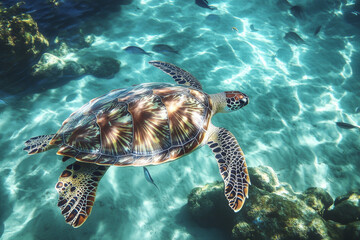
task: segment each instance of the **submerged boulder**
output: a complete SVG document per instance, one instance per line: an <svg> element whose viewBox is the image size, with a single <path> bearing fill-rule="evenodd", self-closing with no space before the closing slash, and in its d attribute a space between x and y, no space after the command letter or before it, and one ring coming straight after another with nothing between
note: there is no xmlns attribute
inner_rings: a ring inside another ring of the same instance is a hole
<svg viewBox="0 0 360 240"><path fill-rule="evenodd" d="M33 66L34 70L33 75L34 76L38 78L57 78L61 76L62 76L63 71L65 64L65 62L61 59L56 56L49 53L44 53L41 58L37 64Z"/></svg>
<svg viewBox="0 0 360 240"><path fill-rule="evenodd" d="M224 196L224 191L223 182L215 182L215 183L204 185L206 186L194 188L191 192L188 197L188 208L190 213L192 217L199 225L203 227L231 228L227 230L230 230L235 223L235 214L228 206L227 200Z"/></svg>
<svg viewBox="0 0 360 240"><path fill-rule="evenodd" d="M87 56L87 57L82 58L79 60L81 65L83 65L86 70L87 73L99 78L112 78L120 69L120 61L110 57L91 57Z"/></svg>
<svg viewBox="0 0 360 240"><path fill-rule="evenodd" d="M344 226L322 218L321 214L332 204L332 200L324 190L317 188L311 188L307 190L302 194L296 194L290 185L279 181L275 172L269 167L260 166L255 168L249 168L248 170L251 177L251 185L249 191L249 198L244 205L241 211L235 214L228 206L227 202L224 196L224 186L223 182L217 182L212 184L208 184L203 187L193 189L188 198L188 209L190 214L196 222L200 223L204 226L213 227L219 227L227 231L231 231L233 239L342 239Z"/></svg>
<svg viewBox="0 0 360 240"><path fill-rule="evenodd" d="M325 211L326 210L332 205L334 201L333 200L329 193L324 190L324 189L313 187L311 187L306 190L299 198L303 200L307 205L315 210L319 215L323 216Z"/></svg>
<svg viewBox="0 0 360 240"><path fill-rule="evenodd" d="M337 197L334 203L334 208L330 210L325 212L324 217L326 219L336 221L340 223L345 224L351 223L356 221L360 221L360 191L356 190L349 193L345 195Z"/></svg>
<svg viewBox="0 0 360 240"><path fill-rule="evenodd" d="M324 239L328 238L333 239L340 239L340 236L336 237L336 230L333 234L334 230L330 228L326 221L313 209L307 206L304 202L297 199L292 199L276 192L272 193L267 192L255 187L253 187L249 195L250 200L242 211L237 217L237 223L232 230L232 234L235 239Z"/></svg>
<svg viewBox="0 0 360 240"><path fill-rule="evenodd" d="M41 54L49 45L48 41L39 31L38 25L34 20L31 15L23 12L26 11L22 8L23 2L21 2L9 8L3 8L0 4L0 90L8 94L16 94L20 92L25 91L30 87L34 85L33 79L29 78L28 75L31 70L32 62L38 58Z"/></svg>
<svg viewBox="0 0 360 240"><path fill-rule="evenodd" d="M64 60L52 54L48 53L44 53L41 58L37 64L33 66L33 71L32 75L37 79L48 79L48 82L52 82L62 77L78 77L85 74L85 70L79 64L74 61Z"/></svg>
<svg viewBox="0 0 360 240"><path fill-rule="evenodd" d="M351 240L356 240L360 239L360 221L355 221L357 222L353 222L347 225L344 232L344 239Z"/></svg>
<svg viewBox="0 0 360 240"><path fill-rule="evenodd" d="M39 31L37 24L29 14L21 13L22 10L21 5L25 3L19 3L9 8L0 8L0 59L1 73L5 73L13 68L17 64L28 61L41 54L49 45L48 41Z"/></svg>
<svg viewBox="0 0 360 240"><path fill-rule="evenodd" d="M73 79L77 78L83 75L89 74L99 78L112 78L120 69L120 61L110 57L95 57L91 55L86 54L81 57L76 61L67 59L65 54L58 54L63 51L61 49L52 52L61 56L59 56L49 53L44 53L38 63L33 66L32 76L37 80L42 79L46 79L46 83L53 83L62 78ZM66 53L76 56L76 52L72 52L66 48Z"/></svg>

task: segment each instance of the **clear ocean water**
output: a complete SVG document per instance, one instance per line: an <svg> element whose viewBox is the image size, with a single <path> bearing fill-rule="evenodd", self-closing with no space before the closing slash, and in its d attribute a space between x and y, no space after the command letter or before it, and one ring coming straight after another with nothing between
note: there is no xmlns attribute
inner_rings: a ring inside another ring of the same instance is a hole
<svg viewBox="0 0 360 240"><path fill-rule="evenodd" d="M0 155L0 235L1 239L225 239L221 231L201 227L191 221L184 210L188 195L192 189L221 179L215 158L210 149L206 146L179 160L166 164L147 167L160 191L145 180L142 168L130 167L121 168L111 167L99 185L96 202L90 217L80 229L74 229L65 222L56 204L58 196L54 187L59 176L68 163L63 163L55 150L29 156L22 150L27 139L38 135L55 133L70 114L91 99L115 89L146 82L174 82L170 77L147 63L151 60L160 60L172 63L192 73L203 85L204 90L210 94L228 90L239 90L250 96L250 103L238 112L216 115L213 120L214 125L225 127L235 135L246 156L248 166L266 165L273 168L281 181L290 183L295 191L303 191L311 186L322 187L335 197L360 187L360 146L359 129L345 129L337 127L336 122L344 122L356 125L360 124L360 49L359 20L356 16L359 12L351 12L356 1L336 0L320 0L288 1L293 5L300 4L304 10L304 17L295 17L283 1L209 0L209 4L218 8L214 10L199 7L194 0L135 0L119 7L114 1L106 1L104 7L72 18L72 12L63 8L71 0L63 0L58 8L58 18L52 17L43 22L39 0L28 4L30 13L39 24L39 30L53 43L57 34L56 29L63 20L71 20L67 24L73 28L86 28L87 33L95 36L94 41L89 48L63 56L64 59L77 60L82 51L87 51L94 55L109 56L122 62L120 71L111 78L98 78L88 75L47 88L45 83L37 89L32 86L26 93L12 94L1 91L0 114ZM158 53L151 50L155 44L166 44L172 46L178 53ZM295 32L305 41L301 44L295 44L283 37L289 32ZM136 45L153 55L127 53L124 48ZM56 48L56 44L50 44L49 49ZM10 5L17 1L4 1ZM51 20L57 23L53 29ZM320 25L319 33L313 34Z"/></svg>

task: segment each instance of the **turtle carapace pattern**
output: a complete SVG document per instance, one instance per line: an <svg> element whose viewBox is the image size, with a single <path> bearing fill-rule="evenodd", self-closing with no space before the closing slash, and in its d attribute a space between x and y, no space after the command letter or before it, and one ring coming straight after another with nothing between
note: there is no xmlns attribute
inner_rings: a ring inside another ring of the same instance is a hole
<svg viewBox="0 0 360 240"><path fill-rule="evenodd" d="M141 166L156 165L175 160L193 151L206 144L211 148L218 163L220 172L225 184L225 195L231 208L236 212L241 209L248 194L248 189L250 182L244 155L234 135L224 128L218 128L211 123L211 118L217 113L236 111L248 104L249 100L247 95L238 91L228 91L210 95L204 92L200 83L195 77L188 72L170 63L159 61L151 61L150 64L160 69L174 79L177 84L169 83L144 83L124 89L116 89L92 100L70 115L63 123L60 129L54 134L43 135L26 140L24 150L31 154L39 153L53 148L57 149L57 154L63 156L63 162L73 157L76 161L72 163L62 172L56 185L59 196L58 205L67 223L74 227L80 227L89 216L95 201L97 187L99 182L110 166Z"/></svg>

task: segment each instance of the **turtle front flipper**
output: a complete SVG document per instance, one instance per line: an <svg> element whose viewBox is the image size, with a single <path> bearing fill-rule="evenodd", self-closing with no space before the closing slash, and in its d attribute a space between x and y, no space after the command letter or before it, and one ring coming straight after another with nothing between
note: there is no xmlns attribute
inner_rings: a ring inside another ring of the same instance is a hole
<svg viewBox="0 0 360 240"><path fill-rule="evenodd" d="M186 71L170 63L155 60L148 62L152 65L160 69L164 72L172 77L178 84L188 86L195 88L202 91L202 87L200 83L193 75Z"/></svg>
<svg viewBox="0 0 360 240"><path fill-rule="evenodd" d="M54 135L55 134L50 134L52 135L43 135L31 138L25 142L25 146L26 146L23 150L27 151L29 155L35 154L41 152L48 150L54 147L57 147L54 145L49 145L49 144L52 139Z"/></svg>
<svg viewBox="0 0 360 240"><path fill-rule="evenodd" d="M244 155L236 139L231 132L223 128L218 128L211 125L210 129L209 129L212 134L209 139L207 143L212 150L218 162L220 172L225 184L225 195L229 203L229 206L236 212L240 211L245 201L248 196L248 188L250 184L250 179L248 173Z"/></svg>
<svg viewBox="0 0 360 240"><path fill-rule="evenodd" d="M62 212L66 222L75 228L80 227L86 220L90 214L94 203L98 184L102 177L109 167L79 162L74 163L69 165L62 173L55 187L59 194L58 206Z"/></svg>

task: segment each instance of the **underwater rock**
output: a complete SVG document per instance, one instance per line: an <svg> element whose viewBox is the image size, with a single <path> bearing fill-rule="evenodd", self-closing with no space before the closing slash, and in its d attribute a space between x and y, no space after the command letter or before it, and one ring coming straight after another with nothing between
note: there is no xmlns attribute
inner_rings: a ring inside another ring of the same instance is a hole
<svg viewBox="0 0 360 240"><path fill-rule="evenodd" d="M328 193L324 190L320 188L312 187L313 188L308 188L299 198L303 200L307 205L315 210L320 216L324 216L324 211L330 207L333 203L334 202L332 198L329 193Z"/></svg>
<svg viewBox="0 0 360 240"><path fill-rule="evenodd" d="M76 78L85 74L86 73L84 68L81 65L74 61L65 61L65 65L63 70L63 74L65 77L72 78Z"/></svg>
<svg viewBox="0 0 360 240"><path fill-rule="evenodd" d="M308 206L306 201L312 198L316 198L321 204L312 204L319 211L328 207L331 202L327 193L318 188L310 188L301 195L296 194L292 189L290 185L286 183L279 182L276 174L272 168L262 166L254 168L249 167L248 169L252 184L249 190L249 198L240 212L235 214L229 207L224 196L224 186L223 182L217 182L212 184L208 184L203 187L193 189L191 193L188 197L188 209L191 216L204 227L220 227L223 229L231 229L233 239L338 239L342 239L343 229L342 225L329 221L324 220L313 208Z"/></svg>
<svg viewBox="0 0 360 240"><path fill-rule="evenodd" d="M271 193L262 190L256 187L252 187L249 192L249 197L252 201L248 201L246 206L237 217L239 223L234 226L232 231L233 237L236 239L293 239L324 239L328 238L335 239L333 235L337 235L336 230L333 234L328 227L327 222L320 217L313 209L307 206L304 202L297 199L293 199L275 192Z"/></svg>
<svg viewBox="0 0 360 240"><path fill-rule="evenodd" d="M349 193L345 195L337 197L334 203L334 208L324 213L324 218L328 220L332 220L343 224L346 224L360 220L360 191L356 190Z"/></svg>
<svg viewBox="0 0 360 240"><path fill-rule="evenodd" d="M44 53L38 63L33 66L33 70L32 75L37 79L43 79L45 78L49 79L54 80L58 79L62 77L69 77L73 78L78 77L86 73L83 67L74 61L65 61L58 57L52 54L48 53Z"/></svg>
<svg viewBox="0 0 360 240"><path fill-rule="evenodd" d="M81 64L85 67L86 73L94 76L100 78L112 78L120 69L120 61L110 57L90 57L86 58L83 58L79 60Z"/></svg>
<svg viewBox="0 0 360 240"><path fill-rule="evenodd" d="M17 3L17 4L7 9L0 9L0 60L2 70L6 70L12 67L17 63L29 60L37 56L49 46L49 42L39 31L37 24L29 14L20 13L22 12L21 5L25 3Z"/></svg>
<svg viewBox="0 0 360 240"><path fill-rule="evenodd" d="M360 239L360 221L355 221L357 222L353 222L347 225L344 231L344 239L351 240L356 240Z"/></svg>
<svg viewBox="0 0 360 240"><path fill-rule="evenodd" d="M72 29L72 30L60 32L54 40L54 43L60 45L57 51L61 51L59 53L69 52L74 51L72 52L79 50L79 49L88 48L94 43L95 39L95 35L91 34L87 35L84 35L81 29Z"/></svg>
<svg viewBox="0 0 360 240"><path fill-rule="evenodd" d="M24 3L21 2L9 8L0 8L0 76L1 90L12 92L15 88L18 91L25 87L26 83L17 81L13 81L14 79L19 80L18 73L26 70L26 69L30 70L31 66L30 62L40 55L49 45L48 41L39 31L37 24L29 14L23 13L24 9L21 7Z"/></svg>
<svg viewBox="0 0 360 240"><path fill-rule="evenodd" d="M50 53L60 57L63 57L70 53L79 50L77 49L73 49L68 47L68 45L64 42L62 42L60 43L58 48L52 50ZM57 43L56 41L55 43Z"/></svg>
<svg viewBox="0 0 360 240"><path fill-rule="evenodd" d="M46 78L57 78L62 76L64 67L65 67L65 63L63 60L56 56L49 53L44 53L38 63L33 66L34 71L33 71L32 75L37 78L39 79Z"/></svg>
<svg viewBox="0 0 360 240"><path fill-rule="evenodd" d="M275 188L280 185L280 184L277 177L275 172L272 168L265 166L260 166L256 168L251 168L251 169L249 173L251 176L251 181L252 185L256 186L261 189L269 192L273 192L277 189Z"/></svg>
<svg viewBox="0 0 360 240"><path fill-rule="evenodd" d="M229 228L228 230L230 231L235 222L235 214L228 205L228 203L224 195L224 186L223 182L215 182L215 183L204 185L206 186L194 188L188 196L188 208L189 212L192 217L200 226L204 227L208 227Z"/></svg>

